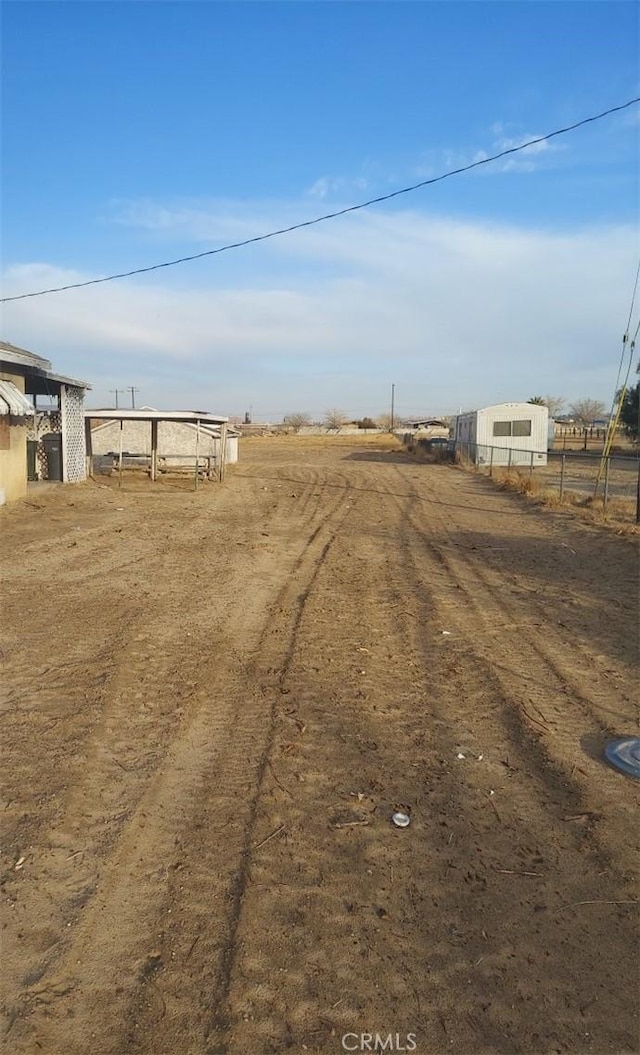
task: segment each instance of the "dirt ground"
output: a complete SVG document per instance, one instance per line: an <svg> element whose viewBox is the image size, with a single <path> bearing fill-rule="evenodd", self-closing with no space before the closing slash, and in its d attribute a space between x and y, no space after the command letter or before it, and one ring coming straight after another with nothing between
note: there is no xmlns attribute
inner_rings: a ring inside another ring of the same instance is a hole
<svg viewBox="0 0 640 1055"><path fill-rule="evenodd" d="M368 1050L366 1033L418 1055L619 1054L638 1051L636 925L638 783L602 764L601 750L608 737L637 733L638 559L634 542L578 522L568 513L543 511L454 466L418 464L399 450L359 443L288 438L245 441L240 463L223 485L150 485L140 477L47 490L2 513L2 916L3 1045L19 1055L241 1055ZM400 806L412 816L408 829L394 829L389 815Z"/></svg>

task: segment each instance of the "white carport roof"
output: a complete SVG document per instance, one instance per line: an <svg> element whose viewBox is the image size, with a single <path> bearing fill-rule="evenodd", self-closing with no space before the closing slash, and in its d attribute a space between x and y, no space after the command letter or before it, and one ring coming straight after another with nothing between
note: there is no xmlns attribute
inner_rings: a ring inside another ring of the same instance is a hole
<svg viewBox="0 0 640 1055"><path fill-rule="evenodd" d="M228 417L211 414L207 412L193 411L162 411L147 409L134 409L103 409L97 410L85 409L84 414L85 418L94 419L157 421L199 422L208 424L217 425L228 423Z"/></svg>
<svg viewBox="0 0 640 1055"><path fill-rule="evenodd" d="M17 387L13 382L5 380L0 382L0 415L4 415L8 414L12 416L21 417L28 415L33 415L35 411L33 405L30 401Z"/></svg>

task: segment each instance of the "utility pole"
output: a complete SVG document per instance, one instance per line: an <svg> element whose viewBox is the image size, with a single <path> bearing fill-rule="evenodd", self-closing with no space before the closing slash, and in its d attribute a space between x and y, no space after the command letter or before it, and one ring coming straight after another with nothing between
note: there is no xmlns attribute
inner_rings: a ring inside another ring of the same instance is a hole
<svg viewBox="0 0 640 1055"><path fill-rule="evenodd" d="M390 431L393 432L395 420L394 416L395 396L395 384L391 384L391 401L390 424Z"/></svg>
<svg viewBox="0 0 640 1055"><path fill-rule="evenodd" d="M639 456L638 465L638 474L636 500L636 524L640 524L640 458ZM638 404L637 438L637 439L640 444L640 381L639 379L636 389L636 396ZM640 372L640 364L638 370L637 372Z"/></svg>
<svg viewBox="0 0 640 1055"><path fill-rule="evenodd" d="M131 408L135 410L135 393L139 391L139 389L133 386L127 386L127 391L131 392Z"/></svg>
<svg viewBox="0 0 640 1055"><path fill-rule="evenodd" d="M115 409L119 409L118 395L121 393L124 393L125 389L117 389L113 390L109 390L111 394L115 394Z"/></svg>

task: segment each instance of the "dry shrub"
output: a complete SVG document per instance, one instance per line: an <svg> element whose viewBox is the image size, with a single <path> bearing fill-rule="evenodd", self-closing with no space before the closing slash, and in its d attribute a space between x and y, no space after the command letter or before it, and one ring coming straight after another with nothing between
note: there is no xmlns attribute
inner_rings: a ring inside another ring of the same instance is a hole
<svg viewBox="0 0 640 1055"><path fill-rule="evenodd" d="M531 496L538 496L541 491L541 484L539 480L528 472L523 472L513 469L502 472L494 473L494 477L497 481L500 488L506 490Z"/></svg>
<svg viewBox="0 0 640 1055"><path fill-rule="evenodd" d="M501 490L521 494L538 505L551 510L569 509L577 516L595 525L604 526L623 536L634 536L640 534L640 526L635 523L635 503L634 499L610 498L605 509L603 497L583 494L565 489L561 500L558 490L543 486L545 481L515 469L494 470L493 479Z"/></svg>

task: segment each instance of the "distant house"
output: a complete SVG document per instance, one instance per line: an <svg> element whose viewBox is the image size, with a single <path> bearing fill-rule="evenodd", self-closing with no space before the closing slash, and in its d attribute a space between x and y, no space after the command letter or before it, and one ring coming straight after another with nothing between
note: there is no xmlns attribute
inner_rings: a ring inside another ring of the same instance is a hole
<svg viewBox="0 0 640 1055"><path fill-rule="evenodd" d="M89 383L54 373L50 360L6 342L0 342L0 505L26 496L28 481L51 480L78 482L86 478L84 420L84 393L90 387Z"/></svg>
<svg viewBox="0 0 640 1055"><path fill-rule="evenodd" d="M419 434L428 438L443 437L448 437L449 433L449 426L447 421L440 418L428 417L404 420L402 424L402 432L413 434Z"/></svg>
<svg viewBox="0 0 640 1055"><path fill-rule="evenodd" d="M448 423L444 418L424 417L422 418L404 419L402 423L405 428L417 429L438 428L448 428Z"/></svg>
<svg viewBox="0 0 640 1055"><path fill-rule="evenodd" d="M451 438L456 442L456 449L477 464L542 466L547 464L549 420L548 407L536 404L512 402L499 404L458 415L451 421Z"/></svg>

